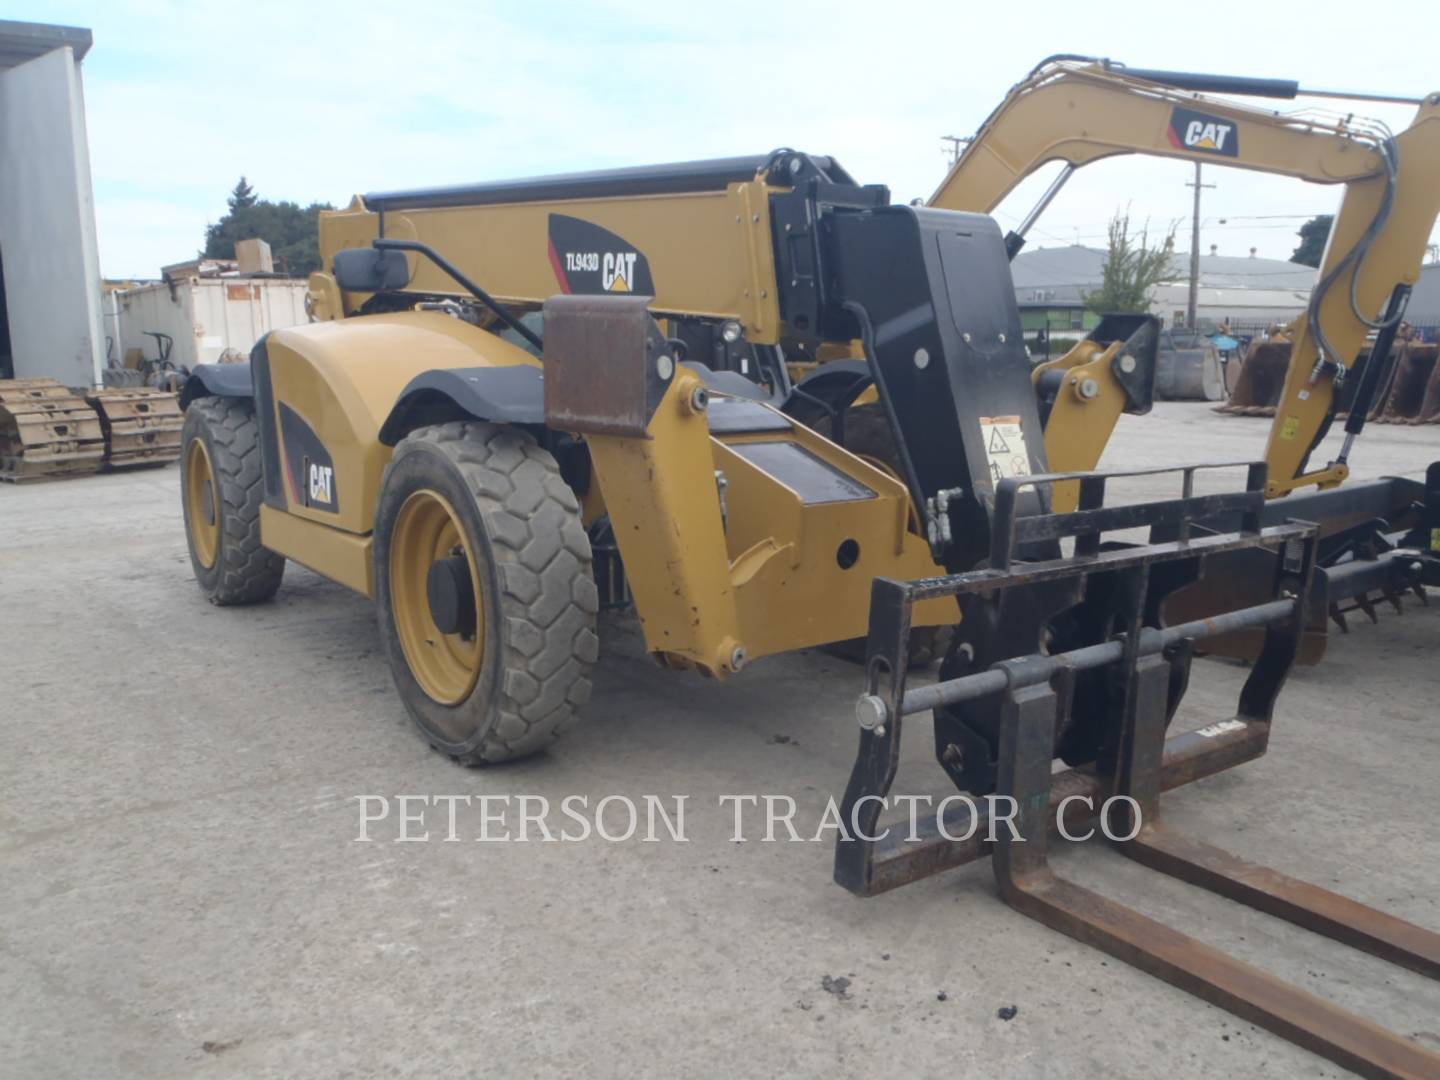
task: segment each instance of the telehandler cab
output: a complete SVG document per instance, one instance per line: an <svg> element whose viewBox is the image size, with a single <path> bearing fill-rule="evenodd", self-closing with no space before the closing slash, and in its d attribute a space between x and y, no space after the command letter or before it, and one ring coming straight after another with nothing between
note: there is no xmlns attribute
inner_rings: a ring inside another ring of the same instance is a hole
<svg viewBox="0 0 1440 1080"><path fill-rule="evenodd" d="M955 815L915 843L877 837L907 715L933 710L936 761L962 792L1014 797L1023 839L994 845L1001 892L1015 906L1346 1064L1409 1077L1440 1074L1440 1056L1053 876L1044 864L1044 839L1059 813L1076 825L1074 795L1128 795L1137 809L1132 854L1396 961L1437 973L1440 936L1162 831L1157 793L1262 755L1276 697L1297 654L1317 547L1315 525L1265 519L1266 466L1246 462L1239 491L1197 494L1197 464L1175 471L1176 497L1144 505L1106 505L1107 474L1091 473L1094 428L1150 406L1157 324L1146 315L1107 319L1095 333L1085 376L1036 385L1021 337L1004 236L987 215L890 204L885 187L858 185L834 160L783 149L768 155L460 187L370 194L321 219L322 272L311 277L312 324L269 333L245 365L202 366L187 385L182 493L192 561L203 590L218 605L262 600L277 591L288 558L372 598L399 695L430 744L469 765L532 754L573 724L590 694L599 607L634 603L649 651L665 665L727 678L767 655L868 636L857 756L842 809L852 828L836 847L836 880L865 896L989 853ZM1197 645L1239 630L1262 638L1236 717L1166 740ZM1263 562L1265 584L1204 619L1167 625L1160 612L1167 593L1204 580L1212 559L1242 551ZM906 689L911 659L937 648L933 628L954 629L936 684ZM872 392L885 424L849 432L852 404ZM1148 528L1145 542L1118 542L1108 533Z"/></svg>

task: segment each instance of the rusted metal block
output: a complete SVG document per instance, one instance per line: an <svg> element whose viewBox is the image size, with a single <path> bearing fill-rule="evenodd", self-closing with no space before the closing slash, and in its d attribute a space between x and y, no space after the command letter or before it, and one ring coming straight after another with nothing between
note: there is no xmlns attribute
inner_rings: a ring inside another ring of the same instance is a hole
<svg viewBox="0 0 1440 1080"><path fill-rule="evenodd" d="M612 296L562 295L544 302L544 398L547 424L555 429L588 434L604 434L648 438L648 425L676 371L676 355L648 311L649 298L641 296Z"/></svg>

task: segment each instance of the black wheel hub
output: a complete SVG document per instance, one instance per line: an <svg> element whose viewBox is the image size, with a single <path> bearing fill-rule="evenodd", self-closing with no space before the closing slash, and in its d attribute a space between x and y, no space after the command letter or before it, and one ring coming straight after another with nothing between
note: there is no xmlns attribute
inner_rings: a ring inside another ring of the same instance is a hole
<svg viewBox="0 0 1440 1080"><path fill-rule="evenodd" d="M465 637L473 637L476 630L476 602L468 558L462 552L431 563L427 578L427 597L431 615L438 629L445 635L459 634Z"/></svg>

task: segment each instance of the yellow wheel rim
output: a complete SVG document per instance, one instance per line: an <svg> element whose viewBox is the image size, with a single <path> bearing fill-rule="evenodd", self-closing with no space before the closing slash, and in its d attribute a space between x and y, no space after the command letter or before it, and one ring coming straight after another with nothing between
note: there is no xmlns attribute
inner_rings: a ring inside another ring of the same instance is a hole
<svg viewBox="0 0 1440 1080"><path fill-rule="evenodd" d="M483 595L473 552L469 548L458 516L449 502L435 491L425 489L412 493L400 507L392 533L389 560L389 586L394 625L411 672L426 694L442 705L455 705L468 697L478 680L484 649ZM429 603L428 580L432 563L463 553L466 558L476 605L474 635L445 634L438 628Z"/></svg>
<svg viewBox="0 0 1440 1080"><path fill-rule="evenodd" d="M213 568L217 561L221 531L217 491L214 474L205 440L199 437L191 440L186 455L186 481L189 533L197 559L207 569Z"/></svg>

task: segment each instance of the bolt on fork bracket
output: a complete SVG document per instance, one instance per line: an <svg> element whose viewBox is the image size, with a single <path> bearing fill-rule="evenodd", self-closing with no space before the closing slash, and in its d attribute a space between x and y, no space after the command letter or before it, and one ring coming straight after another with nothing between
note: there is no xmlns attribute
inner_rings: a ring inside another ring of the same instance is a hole
<svg viewBox="0 0 1440 1080"><path fill-rule="evenodd" d="M1125 822L1135 837L1115 844L1122 853L1145 865L1430 977L1440 979L1440 935L1174 832L1160 821L1159 792L1260 756L1266 748L1273 706L1298 650L1315 551L1315 527L1301 523L1261 529L1257 518L1265 482L1263 467L1250 469L1246 492L1224 497L1243 513L1240 532L1194 537L1184 522L1198 516L1192 472L1186 468L1182 500L1102 510L1104 474L1059 474L1004 481L998 491L990 570L908 583L876 581L867 659L869 725L864 728L842 811L860 834L875 836L882 797L893 783L904 716L992 694L1001 700L996 793L1014 799L1017 840L1000 828L994 841L952 842L934 827L917 842L839 840L835 879L858 894L870 895L991 852L999 893L1015 909L1364 1076L1440 1078L1440 1054L1135 911L1057 876L1047 863L1047 842L1065 795L1129 796L1139 818ZM969 595L990 603L1003 592L1071 575L1085 578L1098 572L1123 574L1133 586L1118 592L1120 634L1102 644L1002 661L986 670L906 692L904 665L912 604L937 595ZM1174 627L1142 626L1140 618L1149 570L1160 563L1255 545L1283 546L1271 601ZM1174 679L1187 668L1192 644L1243 627L1262 629L1265 642L1241 694L1236 719L1166 740ZM1079 671L1108 666L1125 682L1112 748L1091 765L1053 774L1057 730L1071 701ZM1014 486L1080 478L1081 511L1015 520ZM1076 559L1010 564L1016 538L1043 532L1050 536L1076 536ZM1098 539L1107 528L1176 523L1181 520L1178 541L1102 551ZM985 821L961 821L944 830L976 836Z"/></svg>

